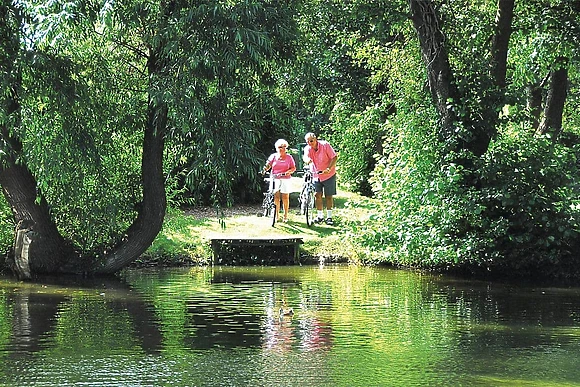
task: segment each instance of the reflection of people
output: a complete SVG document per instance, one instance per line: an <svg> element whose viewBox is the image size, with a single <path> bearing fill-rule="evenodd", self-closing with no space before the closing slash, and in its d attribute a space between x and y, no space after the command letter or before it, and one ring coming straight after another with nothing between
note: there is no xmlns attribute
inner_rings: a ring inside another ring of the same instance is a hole
<svg viewBox="0 0 580 387"><path fill-rule="evenodd" d="M270 155L264 167L263 172L267 171L271 168L274 175L280 179L280 189L275 194L276 215L280 213L280 197L281 195L284 212L283 221L288 222L289 200L289 195L291 191L291 186L290 181L291 175L296 169L295 162L292 156L287 153L288 142L282 138L276 141L275 146L278 152Z"/></svg>
<svg viewBox="0 0 580 387"><path fill-rule="evenodd" d="M304 161L307 163L313 163L315 169L318 173L318 181L315 182L316 191L315 196L315 202L318 214L314 220L317 224L324 220L324 214L322 196L324 192L326 207L326 224L333 225L332 215L333 205L333 196L336 195L336 164L338 156L328 141L318 140L315 134L310 132L305 135L305 139L307 144L304 150Z"/></svg>
<svg viewBox="0 0 580 387"><path fill-rule="evenodd" d="M265 349L281 352L291 352L293 345L296 340L293 323L291 318L284 318L274 319L272 315L270 318L266 319L264 328L263 345Z"/></svg>
<svg viewBox="0 0 580 387"><path fill-rule="evenodd" d="M300 328L299 332L301 337L300 340L300 347L304 350L308 351L326 349L332 347L332 329L330 325L321 321L316 316L311 316L300 320L299 324Z"/></svg>

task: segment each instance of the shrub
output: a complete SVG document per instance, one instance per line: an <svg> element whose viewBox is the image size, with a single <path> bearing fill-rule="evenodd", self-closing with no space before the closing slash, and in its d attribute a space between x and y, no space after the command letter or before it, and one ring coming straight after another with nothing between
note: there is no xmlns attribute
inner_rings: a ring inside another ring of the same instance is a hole
<svg viewBox="0 0 580 387"><path fill-rule="evenodd" d="M410 118L393 122L391 142L396 141L397 145L389 155L380 159L372 180L375 191L382 204L370 220L362 226L358 242L370 248L381 249L380 261L396 265L469 271L475 273L508 274L512 276L542 276L561 277L577 275L578 258L575 252L578 248L580 215L576 189L579 173L574 149L556 145L549 138L539 138L522 128L509 127L492 143L488 152L481 158L471 158L472 171L446 160L459 160L456 154L438 159L437 144L426 141L430 134L416 129L421 126Z"/></svg>

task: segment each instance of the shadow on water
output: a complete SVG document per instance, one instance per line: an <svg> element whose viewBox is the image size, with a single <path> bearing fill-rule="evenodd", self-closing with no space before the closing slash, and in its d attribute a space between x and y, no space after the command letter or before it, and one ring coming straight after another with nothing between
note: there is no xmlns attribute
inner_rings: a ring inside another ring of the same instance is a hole
<svg viewBox="0 0 580 387"><path fill-rule="evenodd" d="M289 268L282 270L278 267L270 267L266 266L254 267L236 267L220 266L212 269L211 277L210 281L213 283L225 283L240 284L245 282L250 283L259 283L261 282L276 283L300 284L300 280L297 276L297 272Z"/></svg>

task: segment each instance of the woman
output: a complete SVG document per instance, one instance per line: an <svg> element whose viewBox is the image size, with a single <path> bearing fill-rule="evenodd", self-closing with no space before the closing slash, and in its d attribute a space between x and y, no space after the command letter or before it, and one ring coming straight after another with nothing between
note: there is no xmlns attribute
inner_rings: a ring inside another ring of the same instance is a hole
<svg viewBox="0 0 580 387"><path fill-rule="evenodd" d="M263 169L263 173L271 169L276 178L278 178L280 182L280 189L275 194L276 215L280 213L280 196L282 199L282 203L284 212L283 219L284 223L288 221L289 203L289 196L291 189L290 180L291 176L296 170L295 162L292 156L287 153L288 143L285 139L280 139L276 141L275 146L277 152L270 155Z"/></svg>

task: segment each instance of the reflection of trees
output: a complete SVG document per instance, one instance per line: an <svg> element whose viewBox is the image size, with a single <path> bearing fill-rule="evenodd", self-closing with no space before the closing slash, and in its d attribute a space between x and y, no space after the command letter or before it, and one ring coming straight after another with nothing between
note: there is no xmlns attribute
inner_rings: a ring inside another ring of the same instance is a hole
<svg viewBox="0 0 580 387"><path fill-rule="evenodd" d="M375 375L402 369L423 370L440 376L447 371L464 373L474 368L474 358L493 362L498 353L537 347L555 348L560 344L577 342L579 313L577 307L580 297L577 290L520 288L474 281L455 281L437 276L408 272L356 267L307 268L249 269L231 268L215 277L213 267L133 273L129 278L130 290L122 283L60 287L54 286L18 285L18 290L0 291L0 347L7 347L6 353L42 352L58 359L79 351L84 354L127 352L162 352L174 358L181 354L196 357L215 356L218 362L238 361L241 357L260 362L251 369L259 369L265 385L277 375L295 375L296 367L307 361L308 369L301 369L294 386L309 380L340 380L345 385L370 385ZM409 373L408 385L420 385L421 380L417 373ZM293 308L293 314L281 316L280 311ZM553 356L550 365L557 364Z"/></svg>
<svg viewBox="0 0 580 387"><path fill-rule="evenodd" d="M186 271L167 271L154 276L141 275L137 273L130 274L128 281L151 301L155 310L163 337L163 347L178 350L182 348L205 349L214 347L225 348L259 348L275 336L280 339L284 334L292 342L305 349L320 347L325 343L329 343L330 339L314 339L315 335L330 332L329 324L313 322L312 314L323 305L316 303L323 298L311 292L301 291L300 278L290 271L264 267L241 268L225 267L213 268L197 268ZM296 311L306 317L297 317L285 322L279 320L279 311L281 303L282 288L287 292L287 301ZM313 331L309 332L309 326L313 326ZM169 281L173 286L166 286Z"/></svg>
<svg viewBox="0 0 580 387"><path fill-rule="evenodd" d="M215 347L233 348L240 347L259 347L261 334L260 326L261 316L243 311L235 299L225 299L213 298L207 299L187 300L187 317L185 328L187 333L184 338L184 345L188 348L203 349Z"/></svg>
<svg viewBox="0 0 580 387"><path fill-rule="evenodd" d="M15 292L6 300L7 306L11 306L12 312L12 332L8 344L12 353L17 353L36 352L42 349L41 343L41 339L54 329L56 323L55 316L58 310L58 304L65 300L64 296L45 294L38 294L29 290Z"/></svg>
<svg viewBox="0 0 580 387"><path fill-rule="evenodd" d="M567 327L576 329L580 320L578 305L580 295L577 289L555 288L542 288L527 286L518 286L487 282L442 280L431 294L425 295L430 299L443 298L455 325L455 329L462 338L468 338L470 343L476 347L489 348L494 345L525 348L557 342L561 345L567 342L578 342L575 335L558 335L557 331L565 331ZM539 335L540 330L547 333Z"/></svg>
<svg viewBox="0 0 580 387"><path fill-rule="evenodd" d="M331 345L330 324L319 319L316 315L320 309L328 309L330 305L328 288L321 292L315 289L306 289L301 286L300 279L291 269L283 270L279 268L257 267L245 268L215 267L161 272L154 275L130 273L127 279L134 288L151 300L163 338L163 347L177 351L182 349L233 348L254 348L267 347L274 340L280 344L284 341L292 343L292 349L311 350ZM294 307L295 318L279 319L279 311L284 292L289 307Z"/></svg>
<svg viewBox="0 0 580 387"><path fill-rule="evenodd" d="M141 300L129 294L126 285L115 279L100 280L96 283L84 278L82 289L69 282L62 283L63 287L56 284L23 284L6 287L0 310L0 314L3 318L3 331L0 347L12 355L32 354L41 351L76 351L81 348L91 351L108 350L120 347L135 346L135 337L140 339L139 350L158 351L160 344L160 335L150 310Z"/></svg>

